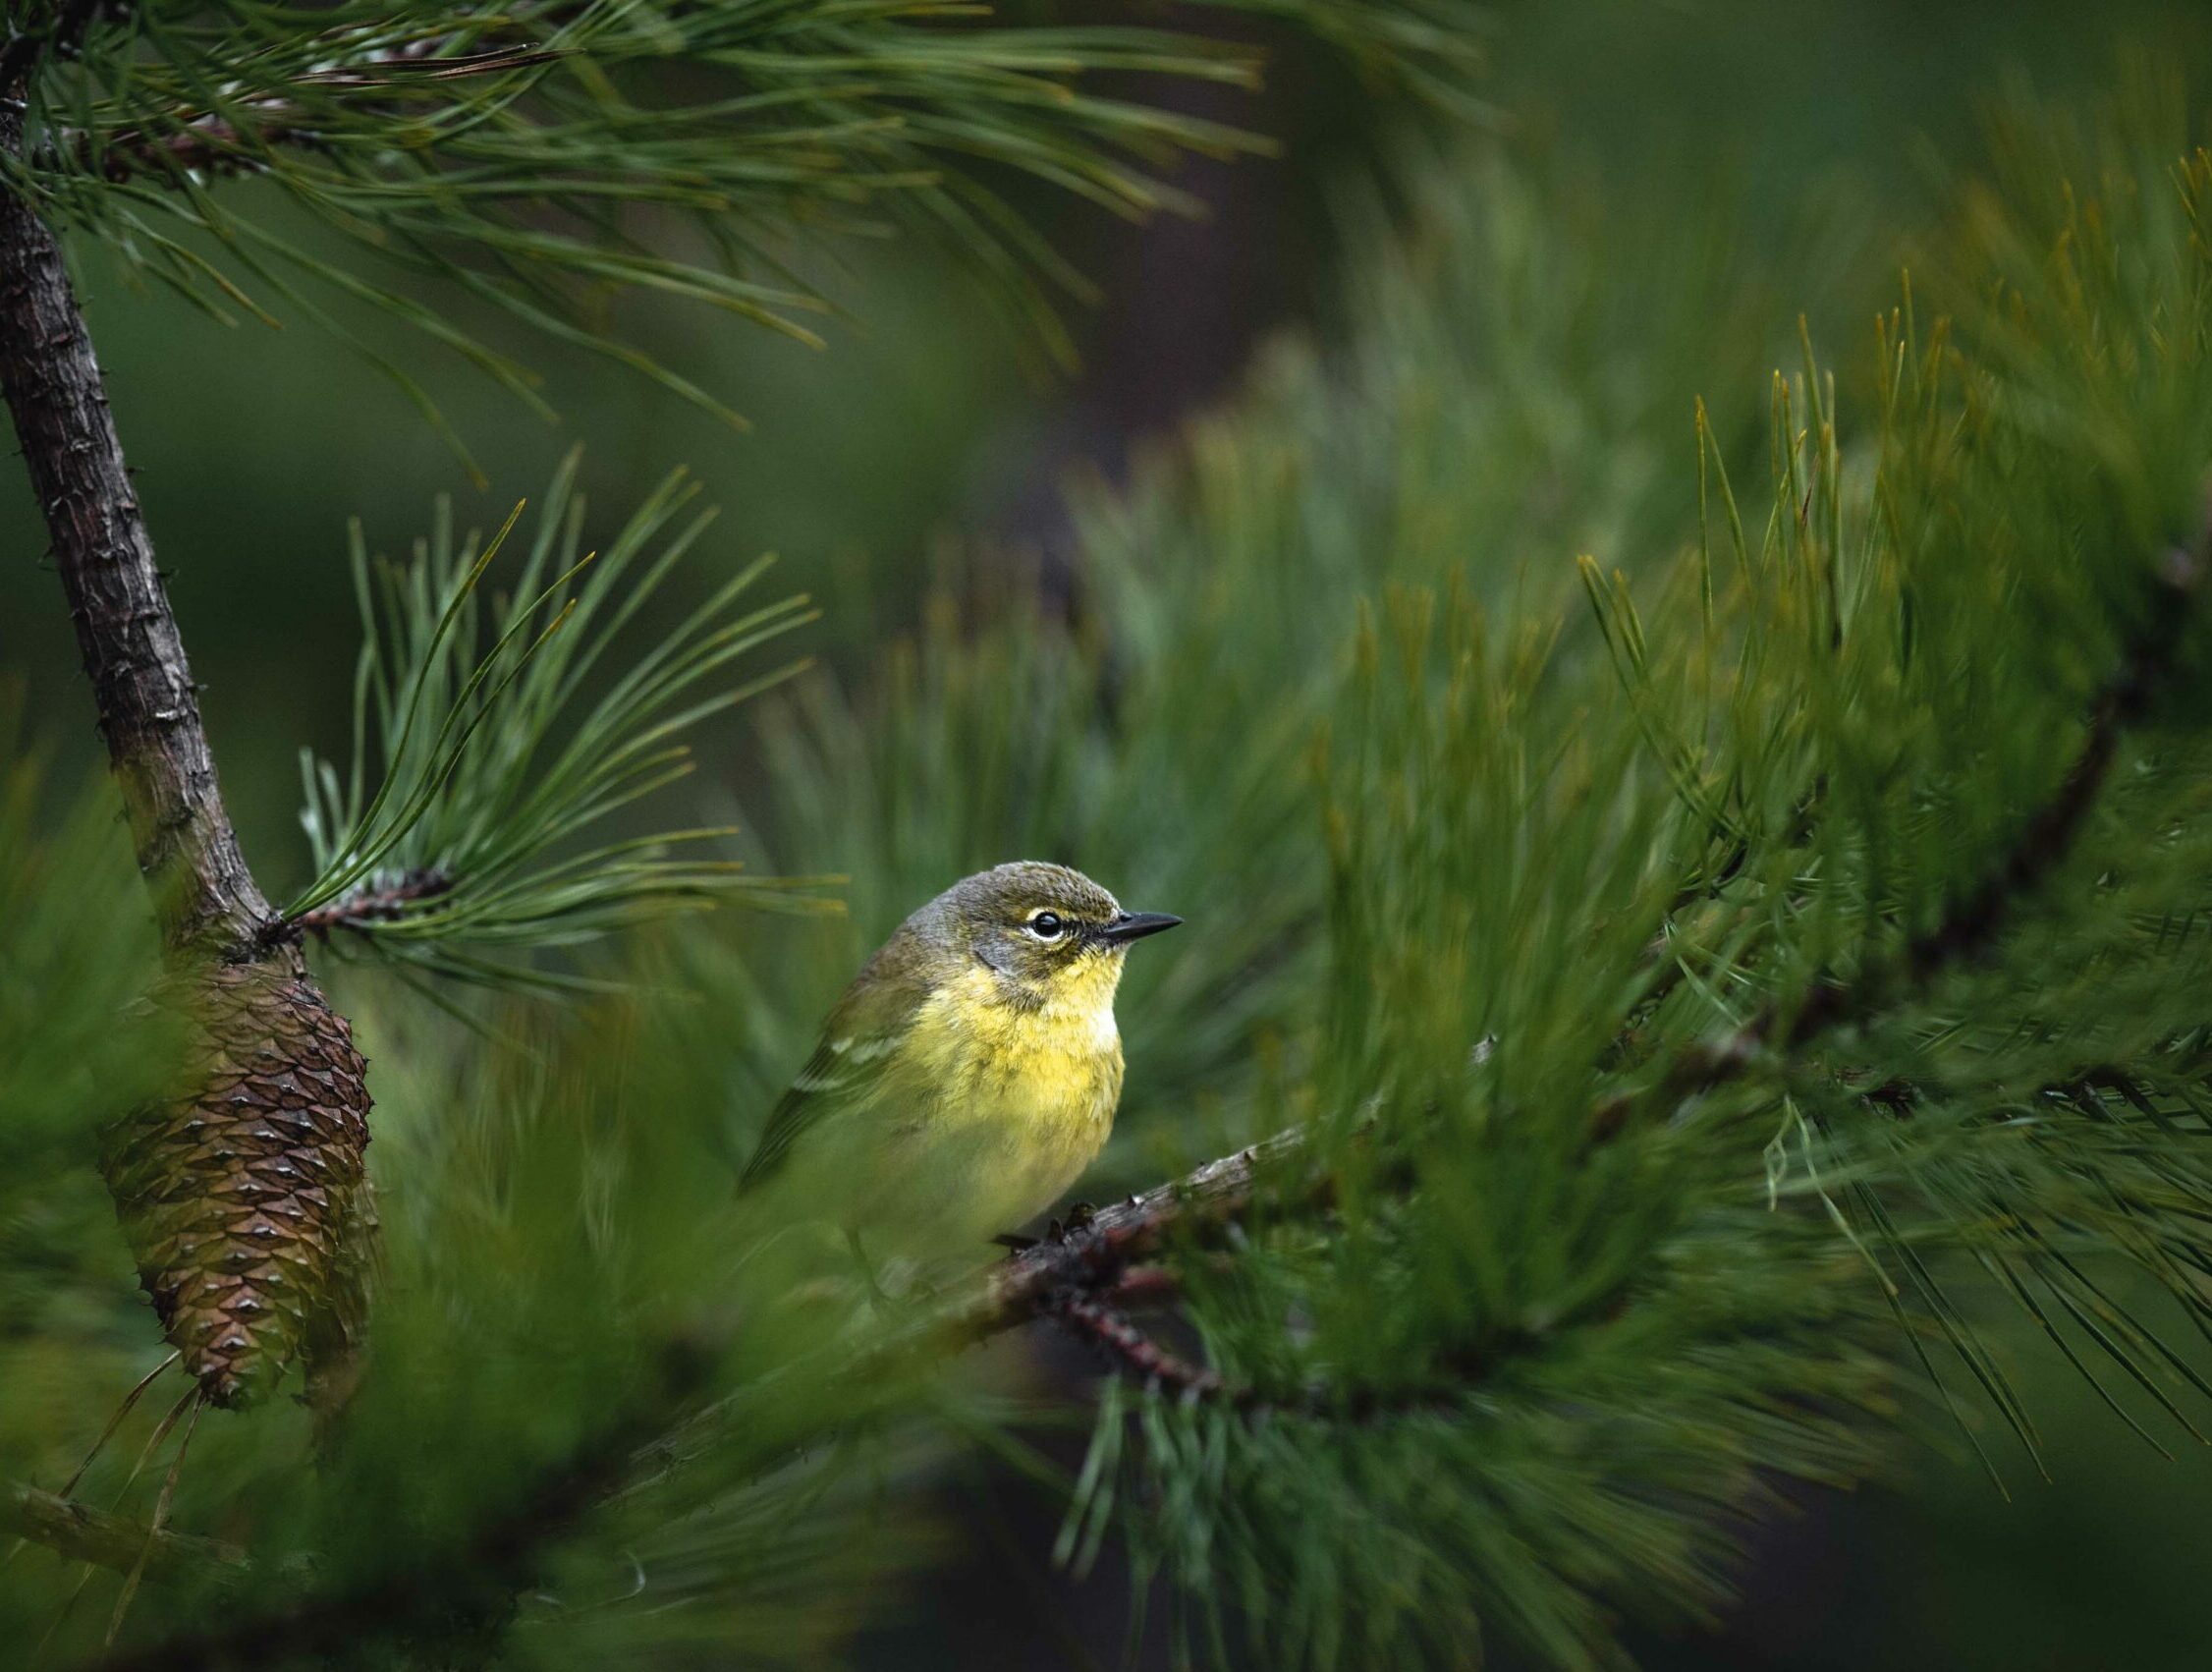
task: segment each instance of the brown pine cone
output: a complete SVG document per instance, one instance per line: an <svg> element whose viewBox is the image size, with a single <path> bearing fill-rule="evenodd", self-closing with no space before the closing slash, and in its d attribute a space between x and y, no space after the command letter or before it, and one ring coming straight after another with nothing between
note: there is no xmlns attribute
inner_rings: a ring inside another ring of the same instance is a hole
<svg viewBox="0 0 2212 1672"><path fill-rule="evenodd" d="M365 1068L345 1019L330 1009L294 949L281 949L261 963L200 967L170 978L154 1002L179 1010L191 1029L183 1094L125 1116L103 1138L102 1167L148 1295L186 1367L218 1406L243 1407L266 1393L296 1357L308 1354L310 1380L342 1387L349 1378L342 1365L362 1323L374 1214L364 1169L368 1108Z"/></svg>

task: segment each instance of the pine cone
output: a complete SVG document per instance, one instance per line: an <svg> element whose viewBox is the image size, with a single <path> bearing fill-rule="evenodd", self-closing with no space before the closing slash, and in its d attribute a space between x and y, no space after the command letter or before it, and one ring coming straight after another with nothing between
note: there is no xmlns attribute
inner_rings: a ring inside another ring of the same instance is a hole
<svg viewBox="0 0 2212 1672"><path fill-rule="evenodd" d="M154 1002L179 1010L191 1029L181 1096L129 1114L105 1134L101 1164L146 1290L188 1371L219 1406L242 1407L261 1396L304 1350L311 1381L347 1382L343 1364L362 1321L374 1214L364 1169L368 1108L364 1066L345 1019L331 1010L293 949L260 963L203 968L171 978Z"/></svg>

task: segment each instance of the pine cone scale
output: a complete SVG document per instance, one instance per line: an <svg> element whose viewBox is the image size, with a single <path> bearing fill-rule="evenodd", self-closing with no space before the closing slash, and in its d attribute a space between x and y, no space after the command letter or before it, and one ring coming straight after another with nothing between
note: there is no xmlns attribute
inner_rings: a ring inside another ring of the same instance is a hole
<svg viewBox="0 0 2212 1672"><path fill-rule="evenodd" d="M148 1296L188 1370L219 1405L245 1405L261 1395L296 1358L346 1351L359 1331L374 1219L364 1163L367 1141L365 1067L344 1019L331 1011L294 954L268 963L219 967L178 975L156 999L185 1013L194 1046L178 1096L125 1116L106 1136L101 1162Z"/></svg>

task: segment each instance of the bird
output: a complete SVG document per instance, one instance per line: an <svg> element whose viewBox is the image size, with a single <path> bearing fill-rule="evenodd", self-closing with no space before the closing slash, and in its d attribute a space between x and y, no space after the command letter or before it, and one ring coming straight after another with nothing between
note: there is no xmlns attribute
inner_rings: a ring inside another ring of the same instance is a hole
<svg viewBox="0 0 2212 1672"><path fill-rule="evenodd" d="M771 1114L739 1184L741 1198L777 1198L796 1216L837 1221L857 1251L925 1256L981 1248L1059 1200L1101 1150L1110 1134L1124 1082L1124 1057L1113 1006L1130 946L1183 921L1173 915L1126 912L1103 886L1063 864L1021 860L967 876L912 913L868 961L826 1018L817 1045Z"/></svg>

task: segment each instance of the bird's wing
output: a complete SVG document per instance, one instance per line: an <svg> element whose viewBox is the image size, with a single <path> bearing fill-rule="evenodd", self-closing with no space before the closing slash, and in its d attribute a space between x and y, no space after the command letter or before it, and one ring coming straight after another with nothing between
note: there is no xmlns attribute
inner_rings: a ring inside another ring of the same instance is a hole
<svg viewBox="0 0 2212 1672"><path fill-rule="evenodd" d="M926 991L880 955L830 1015L819 1042L769 1117L757 1146L740 1178L740 1193L758 1185L780 1167L797 1140L830 1113L867 1099L905 1040Z"/></svg>

